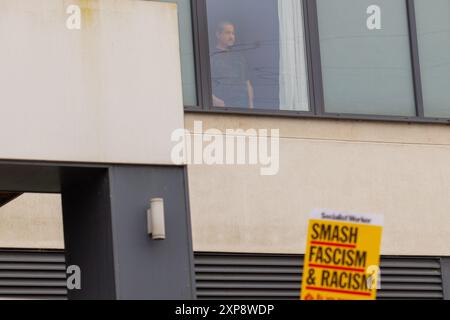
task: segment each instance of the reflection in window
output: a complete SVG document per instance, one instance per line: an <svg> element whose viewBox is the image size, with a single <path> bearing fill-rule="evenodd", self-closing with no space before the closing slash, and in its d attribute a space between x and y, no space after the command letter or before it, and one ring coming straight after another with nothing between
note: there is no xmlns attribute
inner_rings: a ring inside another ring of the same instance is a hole
<svg viewBox="0 0 450 320"><path fill-rule="evenodd" d="M197 105L195 74L194 54L193 45L191 14L190 0L159 0L157 1L176 3L177 5L179 21L180 45L180 49L183 92L183 101L185 106L193 106Z"/></svg>
<svg viewBox="0 0 450 320"><path fill-rule="evenodd" d="M210 45L211 79L213 106L218 107L225 107L309 111L307 77L302 4L300 0L207 0L209 41Z"/></svg>
<svg viewBox="0 0 450 320"><path fill-rule="evenodd" d="M332 113L341 113L379 115L415 116L415 107L407 14L406 0L318 0L319 37L320 41L325 110ZM368 6L376 5L381 8L381 29L369 30L367 23L369 16L367 12Z"/></svg>
<svg viewBox="0 0 450 320"><path fill-rule="evenodd" d="M425 115L428 117L439 117L450 118L450 93L449 89L450 79L450 21L449 17L450 11L450 0L433 0L435 1L415 0L417 28L419 45L419 52L424 102Z"/></svg>

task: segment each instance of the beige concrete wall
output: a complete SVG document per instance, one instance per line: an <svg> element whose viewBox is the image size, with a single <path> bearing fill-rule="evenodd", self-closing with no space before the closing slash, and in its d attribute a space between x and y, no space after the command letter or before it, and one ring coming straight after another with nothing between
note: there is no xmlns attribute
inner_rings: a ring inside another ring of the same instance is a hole
<svg viewBox="0 0 450 320"><path fill-rule="evenodd" d="M0 208L0 248L40 249L60 249L64 248L63 232L62 223L61 199L59 195L45 194L25 194Z"/></svg>
<svg viewBox="0 0 450 320"><path fill-rule="evenodd" d="M384 215L385 226L381 253L389 255L450 255L450 126L432 125L296 119L269 117L230 116L189 114L186 118L186 128L192 130L193 120L202 120L204 129L215 128L222 130L240 128L279 128L281 136L280 147L280 170L278 176L260 176L259 167L245 166L234 167L194 165L189 167L189 181L194 247L198 251L246 252L265 253L303 253L305 249L307 217L313 209L322 208Z"/></svg>
<svg viewBox="0 0 450 320"><path fill-rule="evenodd" d="M189 188L193 231L194 249L200 251L269 253L304 253L307 217L313 209L320 208L382 214L385 218L382 252L387 255L450 255L450 127L441 125L431 125L345 121L314 120L256 117L197 115L187 114L185 127L192 129L193 120L203 120L204 129L215 128L222 130L240 128L279 128L281 133L280 156L280 170L278 175L265 177L260 175L259 167L195 166L189 166ZM27 194L0 209L0 247L27 248L63 248L63 242L60 196Z"/></svg>
<svg viewBox="0 0 450 320"><path fill-rule="evenodd" d="M0 7L0 114L0 159L15 159L109 163L172 164L170 154L172 146L171 135L174 129L183 128L183 113L177 11L176 4L134 0L0 0ZM78 5L81 11L81 29L70 30L65 25L73 13L65 13L69 5Z"/></svg>

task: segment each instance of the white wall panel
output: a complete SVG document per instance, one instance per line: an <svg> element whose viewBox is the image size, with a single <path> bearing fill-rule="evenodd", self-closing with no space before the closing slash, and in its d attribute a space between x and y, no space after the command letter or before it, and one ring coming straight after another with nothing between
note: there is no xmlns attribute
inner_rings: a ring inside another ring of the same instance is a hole
<svg viewBox="0 0 450 320"><path fill-rule="evenodd" d="M177 10L175 4L130 0L0 0L0 159L13 159L118 163L172 164L170 154L172 146L170 139L172 130L183 127L183 111L178 34ZM81 7L81 30L69 30L65 25L70 15L65 12L71 3Z"/></svg>

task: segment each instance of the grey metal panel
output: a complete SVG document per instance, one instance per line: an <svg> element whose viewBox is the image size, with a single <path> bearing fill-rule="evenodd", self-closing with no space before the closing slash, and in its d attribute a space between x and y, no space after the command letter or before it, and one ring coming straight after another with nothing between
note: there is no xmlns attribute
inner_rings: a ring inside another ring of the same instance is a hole
<svg viewBox="0 0 450 320"><path fill-rule="evenodd" d="M60 280L48 279L43 279L39 280L33 279L23 279L21 278L17 279L17 277L13 279L4 280L6 279L0 279L0 287L65 287L66 285L66 280L64 279ZM16 276L19 275L18 273Z"/></svg>
<svg viewBox="0 0 450 320"><path fill-rule="evenodd" d="M188 194L185 167L129 166L114 166L110 168L111 198L111 212L114 240L115 277L117 294L117 299L176 299L183 300L195 298L195 289L194 268L188 202ZM147 233L147 221L146 212L151 198L164 198L164 203L166 239L162 241L153 241Z"/></svg>
<svg viewBox="0 0 450 320"><path fill-rule="evenodd" d="M52 299L57 300L62 299L66 299L67 295L66 274L65 260L63 251L40 251L36 252L16 251L0 251L0 300L7 299Z"/></svg>
<svg viewBox="0 0 450 320"><path fill-rule="evenodd" d="M443 257L442 259L441 257L442 274L442 278L444 291L444 299L446 300L450 300L450 257Z"/></svg>
<svg viewBox="0 0 450 320"><path fill-rule="evenodd" d="M1 287L0 290L0 295L2 294L15 295L36 295L38 299L39 297L37 296L42 295L66 295L68 291L64 288L35 288L31 287L27 288L7 287Z"/></svg>
<svg viewBox="0 0 450 320"><path fill-rule="evenodd" d="M7 262L3 262L1 263L0 264L0 270L37 270L35 269L42 270L65 270L65 269L64 265L59 264L39 263L23 263Z"/></svg>
<svg viewBox="0 0 450 320"><path fill-rule="evenodd" d="M260 299L264 298L281 299L297 299L300 295L300 288L303 263L303 256L222 254L196 253L195 258L197 289L197 295L199 299ZM443 288L440 258L420 258L386 257L381 260L382 283L378 295L378 299L443 299Z"/></svg>
<svg viewBox="0 0 450 320"><path fill-rule="evenodd" d="M436 269L440 269L440 263L439 259L431 259L425 258L421 259L413 258L403 258L399 259L395 258L384 258L381 262L381 267L387 268L391 267L396 268L411 268L418 269L416 268Z"/></svg>
<svg viewBox="0 0 450 320"><path fill-rule="evenodd" d="M66 273L61 271L22 271L19 276L23 279L42 279L40 278L49 279L66 279ZM17 276L17 271L0 271L0 279L5 279L16 278Z"/></svg>
<svg viewBox="0 0 450 320"><path fill-rule="evenodd" d="M0 262L8 261L23 262L51 262L60 263L64 264L65 262L64 256L59 252L55 253L49 252L4 252L0 254Z"/></svg>
<svg viewBox="0 0 450 320"><path fill-rule="evenodd" d="M0 298L0 300L37 300L36 296L30 295L20 295L20 297L12 295L1 295ZM67 297L63 296L45 295L39 295L38 301L39 300L67 300Z"/></svg>

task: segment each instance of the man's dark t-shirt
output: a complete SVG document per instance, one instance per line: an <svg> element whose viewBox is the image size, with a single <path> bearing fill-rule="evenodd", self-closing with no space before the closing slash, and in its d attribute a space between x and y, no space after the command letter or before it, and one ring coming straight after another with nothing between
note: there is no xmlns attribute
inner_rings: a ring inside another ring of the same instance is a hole
<svg viewBox="0 0 450 320"><path fill-rule="evenodd" d="M249 107L249 100L247 87L248 75L248 67L244 56L239 52L232 49L225 51L217 50L211 54L211 73L212 89L213 95L225 102L225 106L230 107Z"/></svg>

